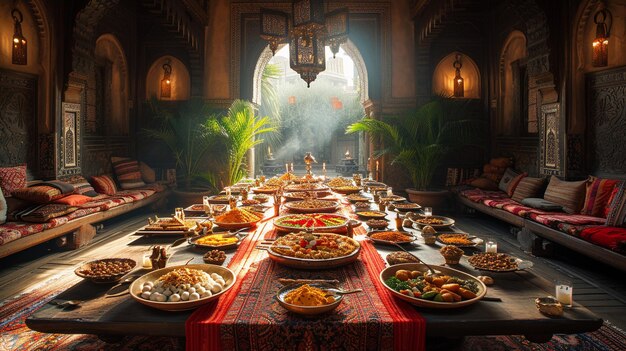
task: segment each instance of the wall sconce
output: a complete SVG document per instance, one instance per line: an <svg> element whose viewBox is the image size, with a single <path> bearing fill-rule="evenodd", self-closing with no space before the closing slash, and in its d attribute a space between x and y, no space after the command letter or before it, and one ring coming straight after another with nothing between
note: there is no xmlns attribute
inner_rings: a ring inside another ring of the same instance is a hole
<svg viewBox="0 0 626 351"><path fill-rule="evenodd" d="M456 71L455 76L453 79L453 96L456 97L464 97L464 80L461 75L460 70L462 67L461 58L461 54L457 54L454 62L453 65Z"/></svg>
<svg viewBox="0 0 626 351"><path fill-rule="evenodd" d="M608 9L604 9L597 12L594 17L594 22L596 25L596 36L592 43L593 52L592 59L592 65L595 67L604 67L608 65L608 47L610 32L612 21L612 14ZM609 22L607 25L607 18Z"/></svg>
<svg viewBox="0 0 626 351"><path fill-rule="evenodd" d="M11 12L14 22L13 48L12 49L12 63L18 65L27 65L27 41L22 32L21 24L23 20L23 16L21 12L14 8Z"/></svg>
<svg viewBox="0 0 626 351"><path fill-rule="evenodd" d="M164 72L163 74L163 78L161 81L161 90L160 94L161 98L170 98L171 96L171 76L172 68L169 60L164 63L162 67Z"/></svg>

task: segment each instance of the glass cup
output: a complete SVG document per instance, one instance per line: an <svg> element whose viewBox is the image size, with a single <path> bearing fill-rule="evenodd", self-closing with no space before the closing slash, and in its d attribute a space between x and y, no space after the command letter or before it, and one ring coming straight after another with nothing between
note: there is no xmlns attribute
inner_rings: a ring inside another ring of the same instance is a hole
<svg viewBox="0 0 626 351"><path fill-rule="evenodd" d="M490 253L497 253L497 243L496 241L492 239L488 239L485 243L485 252Z"/></svg>
<svg viewBox="0 0 626 351"><path fill-rule="evenodd" d="M391 197L393 195L393 191L392 187L388 187L386 190L386 195L387 197Z"/></svg>
<svg viewBox="0 0 626 351"><path fill-rule="evenodd" d="M556 298L563 306L572 307L573 303L573 285L571 281L566 279L557 279L555 283L555 292Z"/></svg>
<svg viewBox="0 0 626 351"><path fill-rule="evenodd" d="M185 219L184 209L182 207L178 207L176 208L175 209L175 214L174 214L176 218L180 219L182 221L186 220Z"/></svg>
<svg viewBox="0 0 626 351"><path fill-rule="evenodd" d="M424 207L423 209L423 213L425 217L429 217L432 216L433 211L432 208L433 207Z"/></svg>

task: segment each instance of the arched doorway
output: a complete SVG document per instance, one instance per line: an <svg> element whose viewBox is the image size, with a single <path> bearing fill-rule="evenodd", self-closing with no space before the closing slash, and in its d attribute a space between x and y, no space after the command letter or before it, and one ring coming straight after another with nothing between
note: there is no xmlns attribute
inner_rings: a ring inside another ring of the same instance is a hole
<svg viewBox="0 0 626 351"><path fill-rule="evenodd" d="M297 174L298 166L303 167L302 159L305 152L312 152L318 161L317 172L321 171L322 164L326 163L327 175L333 175L337 172L348 174L345 167L336 167L350 162L359 168L352 166L349 174L357 172L364 173L368 171L369 143L365 135L344 135L345 127L351 122L370 114L372 106L369 96L367 68L357 47L349 40L342 47L336 58L331 57L328 47L326 68L311 85L308 89L297 73L289 68L288 59L288 45L283 45L275 55L266 47L256 64L253 81L253 102L259 106L262 113L264 112L263 85L263 75L268 64L280 67L280 76L274 78L273 84L277 87L280 109L282 134L280 141L271 143L273 147L272 154L278 164L293 163ZM269 143L265 143L254 153L256 173L261 174L263 165L269 156L268 149Z"/></svg>

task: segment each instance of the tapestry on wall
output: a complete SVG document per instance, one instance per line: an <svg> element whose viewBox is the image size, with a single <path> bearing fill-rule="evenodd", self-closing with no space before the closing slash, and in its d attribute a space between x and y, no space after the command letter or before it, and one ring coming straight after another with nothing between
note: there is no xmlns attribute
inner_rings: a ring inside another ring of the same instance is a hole
<svg viewBox="0 0 626 351"><path fill-rule="evenodd" d="M540 174L545 175L562 175L563 171L562 157L563 147L562 123L560 113L560 107L559 103L551 103L542 106L540 120Z"/></svg>

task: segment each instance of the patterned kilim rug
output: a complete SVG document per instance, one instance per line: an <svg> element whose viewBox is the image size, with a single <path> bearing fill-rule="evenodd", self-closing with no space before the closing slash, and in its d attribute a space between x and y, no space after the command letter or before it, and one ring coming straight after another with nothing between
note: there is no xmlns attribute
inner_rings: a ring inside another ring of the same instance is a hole
<svg viewBox="0 0 626 351"><path fill-rule="evenodd" d="M68 271L34 286L28 291L0 303L0 351L35 350L39 351L54 350L108 350L134 351L139 350L185 350L184 341L180 339L162 337L158 338L137 336L123 338L119 343L108 344L91 335L84 335L48 334L32 331L25 324L25 319L36 310L59 294L69 286L77 282L79 278L75 277L72 271ZM603 351L626 350L626 333L606 322L598 331L584 334L555 336L550 342L543 344L534 344L519 336L468 337L456 350L463 351L477 351L481 350L498 351L521 350L544 351ZM448 351L456 348L447 348Z"/></svg>

